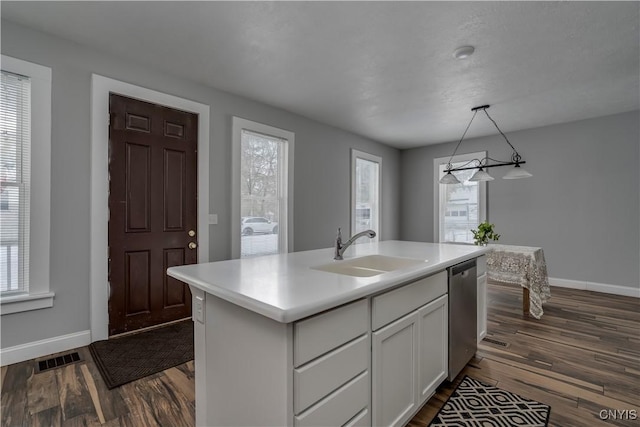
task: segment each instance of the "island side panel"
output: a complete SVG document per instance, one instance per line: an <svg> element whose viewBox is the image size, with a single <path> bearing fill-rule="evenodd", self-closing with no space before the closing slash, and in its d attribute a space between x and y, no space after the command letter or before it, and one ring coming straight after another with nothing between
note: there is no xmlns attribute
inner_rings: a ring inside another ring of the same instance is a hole
<svg viewBox="0 0 640 427"><path fill-rule="evenodd" d="M292 325L280 323L206 293L206 343L205 347L206 371L195 372L197 376L206 372L206 399L200 399L196 392L196 409L200 404L206 407L207 415L206 426L293 426L293 362Z"/></svg>
<svg viewBox="0 0 640 427"><path fill-rule="evenodd" d="M207 425L207 409L206 405L207 397L207 384L206 377L203 373L207 372L206 361L206 345L205 304L205 292L191 285L190 286L192 297L192 319L194 323L194 359L195 381L195 389L196 403L195 410L196 426L201 427Z"/></svg>

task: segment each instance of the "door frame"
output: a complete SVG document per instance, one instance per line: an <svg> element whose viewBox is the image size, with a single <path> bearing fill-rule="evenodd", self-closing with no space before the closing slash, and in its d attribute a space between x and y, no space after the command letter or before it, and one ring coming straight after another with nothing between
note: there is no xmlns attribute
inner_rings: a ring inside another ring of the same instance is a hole
<svg viewBox="0 0 640 427"><path fill-rule="evenodd" d="M197 221L199 234L198 243L198 262L205 262L209 260L209 137L210 107L204 104L98 75L92 73L91 86L91 203L90 216L91 220L90 251L90 320L91 342L108 339L108 305L109 293L108 270L108 169L109 117L109 92L173 108L198 114L198 149L197 153L198 175L198 194Z"/></svg>

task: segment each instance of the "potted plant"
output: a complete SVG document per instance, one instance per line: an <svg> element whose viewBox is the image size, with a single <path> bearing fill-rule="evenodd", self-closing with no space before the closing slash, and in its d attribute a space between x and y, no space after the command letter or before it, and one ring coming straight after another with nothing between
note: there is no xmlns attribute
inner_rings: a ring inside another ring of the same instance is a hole
<svg viewBox="0 0 640 427"><path fill-rule="evenodd" d="M476 230L471 230L474 236L474 244L481 246L486 246L490 240L497 241L499 240L500 235L495 233L494 229L495 225L486 221L479 224Z"/></svg>

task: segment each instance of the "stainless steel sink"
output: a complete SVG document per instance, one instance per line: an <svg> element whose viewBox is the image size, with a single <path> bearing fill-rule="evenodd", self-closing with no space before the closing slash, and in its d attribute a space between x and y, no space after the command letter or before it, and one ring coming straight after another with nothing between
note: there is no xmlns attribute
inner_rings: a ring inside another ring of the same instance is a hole
<svg viewBox="0 0 640 427"><path fill-rule="evenodd" d="M316 270L357 277L370 277L401 269L418 265L427 262L426 260L419 260L406 258L394 257L379 255L372 255L341 261L335 261L331 263L317 266L311 268Z"/></svg>

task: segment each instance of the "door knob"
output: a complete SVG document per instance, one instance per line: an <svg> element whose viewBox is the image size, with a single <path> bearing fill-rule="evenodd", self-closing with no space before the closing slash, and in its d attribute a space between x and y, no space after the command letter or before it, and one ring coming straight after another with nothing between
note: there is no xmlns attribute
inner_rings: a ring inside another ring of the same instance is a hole
<svg viewBox="0 0 640 427"><path fill-rule="evenodd" d="M190 237L194 237L196 234L195 230L190 230L189 229L188 234Z"/></svg>
<svg viewBox="0 0 640 427"><path fill-rule="evenodd" d="M197 248L197 244L194 242L189 242L188 247L190 249L195 249Z"/></svg>

